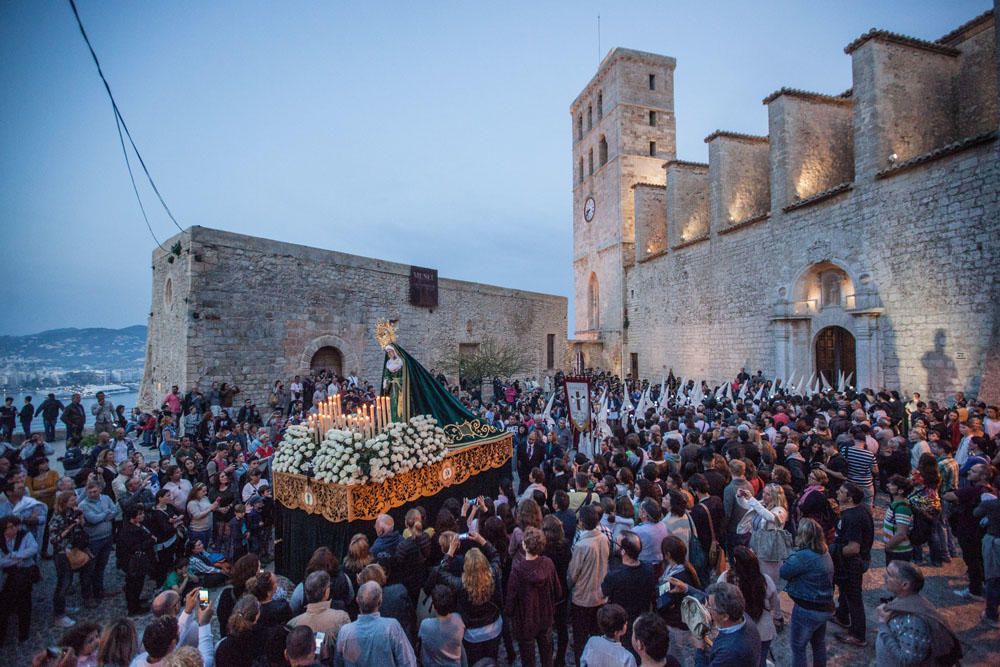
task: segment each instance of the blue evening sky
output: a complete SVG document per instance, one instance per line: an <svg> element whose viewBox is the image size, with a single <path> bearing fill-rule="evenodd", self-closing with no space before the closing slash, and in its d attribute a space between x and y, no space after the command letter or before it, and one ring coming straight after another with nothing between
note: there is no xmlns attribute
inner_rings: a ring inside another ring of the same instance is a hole
<svg viewBox="0 0 1000 667"><path fill-rule="evenodd" d="M675 56L678 157L706 161L705 135L718 128L764 134L767 123L762 98L783 85L836 94L851 86L851 62L842 47L873 26L933 40L993 6L988 0L844 2L121 2L78 0L81 14L129 126L163 195L182 226L200 225L436 268L442 276L567 295L571 295L571 102L593 75L599 59L596 16L601 15L601 51L621 46ZM4 252L0 270L5 305L0 334L20 334L67 326L123 326L145 323L150 301L152 240L141 219L123 162L110 106L67 3L60 0L7 0L0 4L0 204ZM145 186L141 191L160 241L176 231Z"/></svg>

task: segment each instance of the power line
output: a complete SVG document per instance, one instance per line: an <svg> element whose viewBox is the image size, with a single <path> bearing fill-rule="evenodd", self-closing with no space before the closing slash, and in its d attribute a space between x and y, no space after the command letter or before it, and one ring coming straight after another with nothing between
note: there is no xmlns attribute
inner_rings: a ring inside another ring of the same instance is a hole
<svg viewBox="0 0 1000 667"><path fill-rule="evenodd" d="M164 200L153 179L135 143L113 95L98 58L85 30L76 5L75 0L68 0L82 36L89 50L112 106L115 115L118 132L133 188L139 203L146 224L155 241L156 240L142 204L136 185L122 134L123 130L146 176L149 183L166 213L178 230L183 232L183 228L178 223ZM156 244L160 245L158 239Z"/></svg>
<svg viewBox="0 0 1000 667"><path fill-rule="evenodd" d="M139 194L125 145L121 125L116 114L116 126L131 182L141 212L146 225L151 235L161 250L166 250L159 241L154 232L149 221Z"/></svg>

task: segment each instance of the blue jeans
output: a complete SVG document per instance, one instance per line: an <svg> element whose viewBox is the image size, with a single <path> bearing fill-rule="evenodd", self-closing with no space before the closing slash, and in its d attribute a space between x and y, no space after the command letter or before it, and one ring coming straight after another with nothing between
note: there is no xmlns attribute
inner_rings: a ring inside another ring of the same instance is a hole
<svg viewBox="0 0 1000 667"><path fill-rule="evenodd" d="M81 576L81 582L82 595L85 600L100 598L104 592L104 575L113 547L112 536L90 541L89 549L94 557L91 562L93 567L88 576Z"/></svg>
<svg viewBox="0 0 1000 667"><path fill-rule="evenodd" d="M807 667L808 663L806 651L808 645L812 646L813 660L813 667L825 667L827 659L826 638L826 623L833 617L833 613L809 610L796 604L793 609L790 625L790 646L792 653L792 667Z"/></svg>
<svg viewBox="0 0 1000 667"><path fill-rule="evenodd" d="M66 595L73 578L74 571L70 567L69 562L64 552L57 552L54 556L54 561L57 577L57 581L54 593L53 604L53 612L56 617L63 616L66 612ZM78 570L82 582L91 578L95 562L92 558L87 564Z"/></svg>

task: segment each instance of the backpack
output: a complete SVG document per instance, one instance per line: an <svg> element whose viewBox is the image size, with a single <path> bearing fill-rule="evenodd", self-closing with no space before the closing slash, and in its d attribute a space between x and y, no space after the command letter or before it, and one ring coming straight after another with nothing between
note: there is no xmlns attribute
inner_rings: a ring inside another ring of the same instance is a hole
<svg viewBox="0 0 1000 667"><path fill-rule="evenodd" d="M920 546L929 542L932 535L937 515L922 510L911 504L911 508L913 513L913 521L908 536L911 543L915 546Z"/></svg>

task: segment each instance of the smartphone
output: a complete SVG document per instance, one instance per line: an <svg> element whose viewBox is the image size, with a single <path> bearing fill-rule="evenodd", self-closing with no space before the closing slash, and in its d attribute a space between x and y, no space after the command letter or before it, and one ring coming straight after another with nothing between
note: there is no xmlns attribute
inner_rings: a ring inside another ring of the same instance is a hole
<svg viewBox="0 0 1000 667"><path fill-rule="evenodd" d="M209 607L209 591L202 587L199 591L199 605L202 609Z"/></svg>
<svg viewBox="0 0 1000 667"><path fill-rule="evenodd" d="M658 590L658 595L663 595L671 592L670 591L671 586L669 580L668 580L659 585Z"/></svg>
<svg viewBox="0 0 1000 667"><path fill-rule="evenodd" d="M317 657L321 656L322 647L325 640L325 633L321 632L315 632L315 654Z"/></svg>
<svg viewBox="0 0 1000 667"><path fill-rule="evenodd" d="M469 533L463 533L458 535L459 540L468 540L469 538Z"/></svg>
<svg viewBox="0 0 1000 667"><path fill-rule="evenodd" d="M58 658L63 654L63 648L59 646L49 646L46 650L48 657L53 659Z"/></svg>

